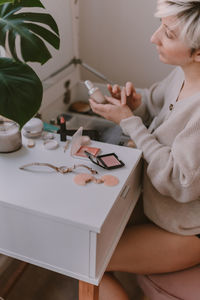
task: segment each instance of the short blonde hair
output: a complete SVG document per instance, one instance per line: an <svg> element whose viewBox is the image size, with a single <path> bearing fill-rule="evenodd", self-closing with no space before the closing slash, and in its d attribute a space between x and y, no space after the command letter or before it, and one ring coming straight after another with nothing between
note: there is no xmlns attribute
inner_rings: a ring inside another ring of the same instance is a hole
<svg viewBox="0 0 200 300"><path fill-rule="evenodd" d="M180 25L181 31L181 38L187 42L188 46L192 49L200 49L200 0L158 0L157 5L157 10L155 14L155 16L161 18L169 16L175 16L177 19L177 25Z"/></svg>

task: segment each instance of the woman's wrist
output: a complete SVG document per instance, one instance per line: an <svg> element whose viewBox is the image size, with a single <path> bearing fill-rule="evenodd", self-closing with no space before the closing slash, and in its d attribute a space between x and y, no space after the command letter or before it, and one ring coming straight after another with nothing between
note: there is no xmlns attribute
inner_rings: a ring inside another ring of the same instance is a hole
<svg viewBox="0 0 200 300"><path fill-rule="evenodd" d="M133 116L134 116L132 111L130 110L128 111L127 111L121 114L120 116L119 125L121 121L129 118Z"/></svg>

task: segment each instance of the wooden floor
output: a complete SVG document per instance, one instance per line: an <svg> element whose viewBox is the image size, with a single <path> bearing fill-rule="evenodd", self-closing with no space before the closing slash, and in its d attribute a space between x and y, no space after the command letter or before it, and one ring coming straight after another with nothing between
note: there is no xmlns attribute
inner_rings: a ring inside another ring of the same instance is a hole
<svg viewBox="0 0 200 300"><path fill-rule="evenodd" d="M74 279L68 277L42 268L36 267L32 265L26 265L23 270L23 265L21 265L22 273L18 280L16 280L11 289L7 290L3 289L9 282L9 280L11 273L16 271L17 266L20 262L14 259L9 265L7 269L0 278L0 297L2 297L6 300L78 300L78 281ZM126 288L131 300L141 300L142 294L135 281L134 275L123 273L116 273L116 275L120 280ZM4 294L1 293L3 290Z"/></svg>

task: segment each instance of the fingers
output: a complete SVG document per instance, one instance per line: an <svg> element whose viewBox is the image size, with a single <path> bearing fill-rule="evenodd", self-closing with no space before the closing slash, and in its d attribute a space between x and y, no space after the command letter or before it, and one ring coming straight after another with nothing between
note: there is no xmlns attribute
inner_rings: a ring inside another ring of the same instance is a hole
<svg viewBox="0 0 200 300"><path fill-rule="evenodd" d="M118 107L121 103L118 99L111 97L105 96L106 100L110 103L114 105L118 105Z"/></svg>
<svg viewBox="0 0 200 300"><path fill-rule="evenodd" d="M105 106L107 105L105 104L100 104L96 102L92 99L89 99L90 105L93 111L94 112L102 116L104 116L104 114L106 111L107 110Z"/></svg>
<svg viewBox="0 0 200 300"><path fill-rule="evenodd" d="M106 100L109 102L113 104L118 105L120 105L116 103L118 102L114 102L113 98L120 100L121 100L121 105L127 105L133 110L138 106L140 105L141 101L141 95L137 94L137 93L132 82L126 82L125 87L124 87L121 89L119 85L116 84L112 86L113 85L108 84L107 86L112 98L110 97Z"/></svg>
<svg viewBox="0 0 200 300"><path fill-rule="evenodd" d="M92 109L95 113L100 114L100 115L105 117L105 116L110 110L112 105L113 106L118 106L118 108L121 104L121 101L117 99L111 97L105 96L105 97L108 102L107 104L100 104L96 102L92 99L89 99L90 105Z"/></svg>
<svg viewBox="0 0 200 300"><path fill-rule="evenodd" d="M119 85L117 84L113 85L113 86L109 84L107 86L109 93L110 91L111 96L115 98L120 99L121 91L121 89ZM132 83L133 82L126 82L125 87L126 95L129 96L130 96L136 93L136 91Z"/></svg>
<svg viewBox="0 0 200 300"><path fill-rule="evenodd" d="M111 95L112 93L112 85L111 84L107 84L107 88L110 93Z"/></svg>
<svg viewBox="0 0 200 300"><path fill-rule="evenodd" d="M121 104L124 105L127 103L127 98L126 89L127 88L123 87L121 93Z"/></svg>
<svg viewBox="0 0 200 300"><path fill-rule="evenodd" d="M108 102L110 103L104 104L99 104L94 101L95 100L89 99L89 100L92 110L96 113L100 115L106 119L111 121L117 124L120 124L121 120L124 119L129 118L127 117L133 116L133 114L129 107L126 105L121 105L121 101L111 97L106 97ZM125 89L123 89L123 92L126 99L125 90Z"/></svg>
<svg viewBox="0 0 200 300"><path fill-rule="evenodd" d="M137 101L141 101L141 94L135 94L134 96Z"/></svg>
<svg viewBox="0 0 200 300"><path fill-rule="evenodd" d="M119 85L116 84L112 86L111 84L107 84L107 89L108 87L109 92L115 94L120 92L120 88Z"/></svg>
<svg viewBox="0 0 200 300"><path fill-rule="evenodd" d="M108 90L110 93L112 97L119 99L120 97L121 90L119 85L116 84L112 86L113 85L108 84L107 86Z"/></svg>
<svg viewBox="0 0 200 300"><path fill-rule="evenodd" d="M116 94L121 92L119 85L115 84L113 87L113 93Z"/></svg>
<svg viewBox="0 0 200 300"><path fill-rule="evenodd" d="M136 93L135 89L132 83L133 82L127 82L125 86L126 91L126 95L129 96L134 93Z"/></svg>

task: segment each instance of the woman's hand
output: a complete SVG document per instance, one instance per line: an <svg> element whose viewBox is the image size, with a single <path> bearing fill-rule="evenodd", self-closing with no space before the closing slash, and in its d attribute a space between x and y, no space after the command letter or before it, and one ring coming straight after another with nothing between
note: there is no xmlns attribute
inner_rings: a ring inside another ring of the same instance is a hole
<svg viewBox="0 0 200 300"><path fill-rule="evenodd" d="M131 82L127 82L125 86L126 99L126 103L132 111L133 111L140 106L141 102L141 95L136 93L136 91L132 83ZM120 86L116 84L112 86L113 85L108 84L107 86L109 93L110 91L111 96L115 98L120 100L121 98L121 91Z"/></svg>
<svg viewBox="0 0 200 300"><path fill-rule="evenodd" d="M120 100L121 98L121 91L120 86L116 84L112 86L113 85L109 84L108 83L107 88L110 93L112 97Z"/></svg>
<svg viewBox="0 0 200 300"><path fill-rule="evenodd" d="M94 101L95 100L89 99L89 100L91 107L93 111L94 112L109 120L114 122L114 123L118 124L122 121L120 120L133 116L133 114L131 110L126 103L126 95L125 88L122 88L120 95L121 100L116 99L116 98L105 96L105 97L108 102L109 103L103 104L99 104Z"/></svg>

